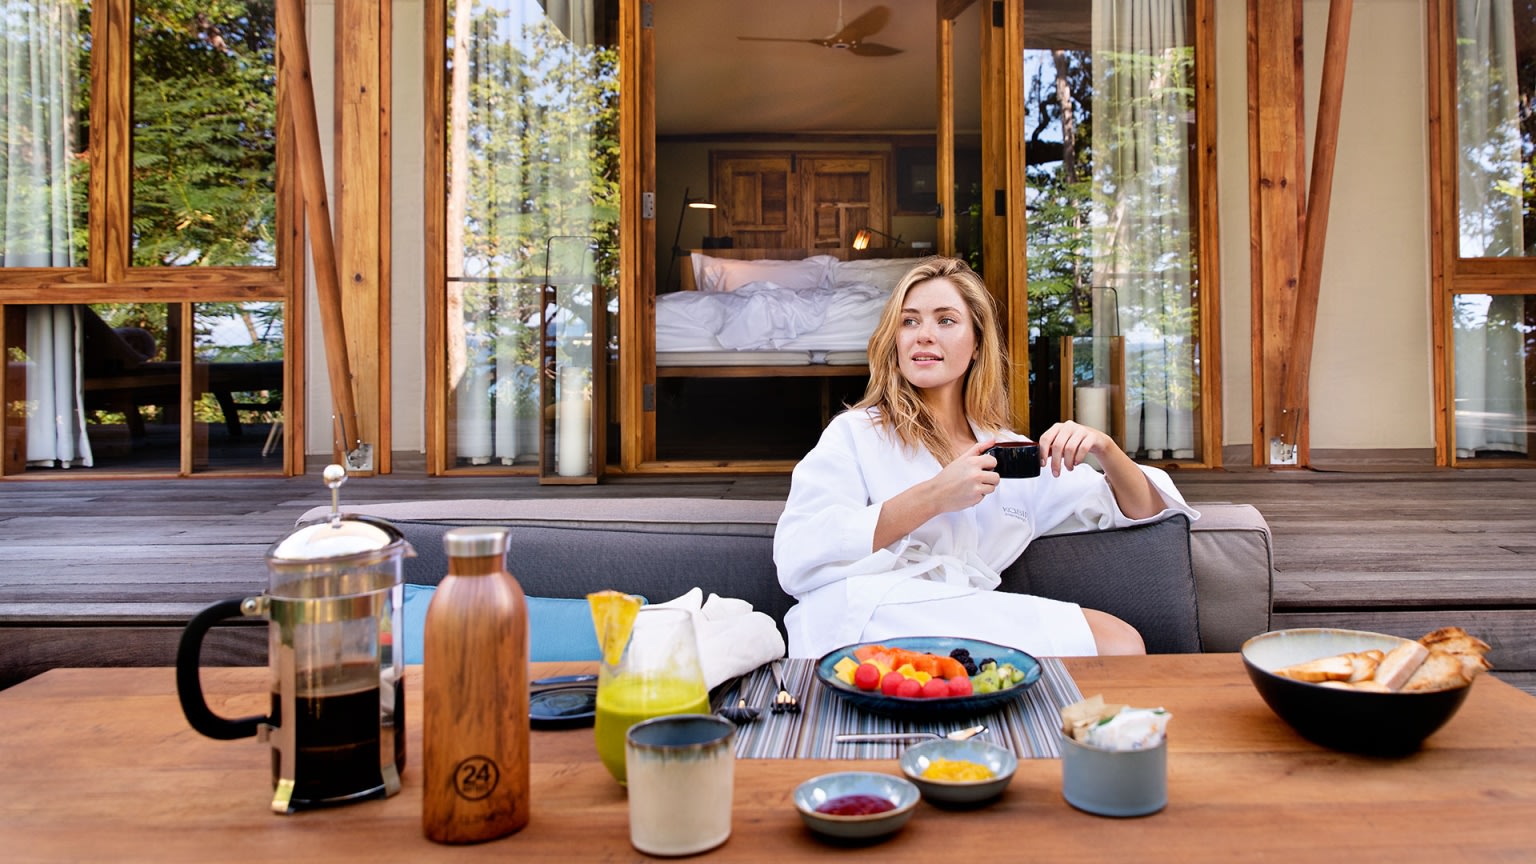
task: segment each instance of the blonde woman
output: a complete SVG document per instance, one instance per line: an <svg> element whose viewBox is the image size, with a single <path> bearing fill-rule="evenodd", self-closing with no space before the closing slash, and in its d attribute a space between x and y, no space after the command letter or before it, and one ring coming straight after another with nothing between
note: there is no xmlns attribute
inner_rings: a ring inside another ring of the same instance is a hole
<svg viewBox="0 0 1536 864"><path fill-rule="evenodd" d="M797 465L773 546L780 583L798 601L786 617L790 656L814 657L855 642L923 635L984 639L1042 656L1145 653L1141 636L1129 624L1107 613L1041 597L995 591L1001 571L1018 558L1032 539L1059 527L1105 529L1155 521L1177 511L1197 519L1164 471L1135 464L1104 432L1071 422L1057 423L1039 439L1043 469L1039 478L1001 480L986 450L996 442L1026 440L1010 430L1004 355L995 305L981 278L957 258L925 258L897 285L869 342L870 381L863 400L832 419L814 449ZM1103 473L1083 462L1092 454Z"/></svg>

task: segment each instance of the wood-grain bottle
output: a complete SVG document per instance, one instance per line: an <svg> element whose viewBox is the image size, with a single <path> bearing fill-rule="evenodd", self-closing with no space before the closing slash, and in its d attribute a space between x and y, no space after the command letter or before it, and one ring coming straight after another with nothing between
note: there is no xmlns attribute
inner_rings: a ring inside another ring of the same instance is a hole
<svg viewBox="0 0 1536 864"><path fill-rule="evenodd" d="M461 844L491 840L516 832L528 823L530 810L528 645L527 605L522 589L505 567L509 531L501 526L449 529L443 539L449 570L430 601L424 627L423 712L423 832L434 842Z"/></svg>

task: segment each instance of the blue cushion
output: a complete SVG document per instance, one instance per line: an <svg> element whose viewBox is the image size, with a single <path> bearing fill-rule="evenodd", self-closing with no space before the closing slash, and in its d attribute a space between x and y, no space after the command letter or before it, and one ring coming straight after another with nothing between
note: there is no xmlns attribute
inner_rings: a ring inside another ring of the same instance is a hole
<svg viewBox="0 0 1536 864"><path fill-rule="evenodd" d="M601 657L587 599L533 597L526 597L528 606L530 645L530 662L563 661L597 661ZM418 664L423 662L423 636L426 613L436 586L405 584L404 589L403 621L405 663Z"/></svg>

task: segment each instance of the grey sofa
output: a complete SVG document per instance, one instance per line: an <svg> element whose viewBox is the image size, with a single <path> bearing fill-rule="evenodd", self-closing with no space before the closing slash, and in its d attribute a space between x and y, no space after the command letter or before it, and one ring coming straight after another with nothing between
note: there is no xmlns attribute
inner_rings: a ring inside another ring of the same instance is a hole
<svg viewBox="0 0 1536 864"><path fill-rule="evenodd" d="M671 599L692 588L745 599L780 622L794 601L780 589L772 559L772 536L782 501L671 498L424 501L345 507L344 511L383 518L402 531L417 553L405 565L406 582L435 585L447 570L440 537L450 527L491 523L512 529L508 567L529 595L575 598L608 587L642 595L654 601ZM1155 524L1111 531L1053 535L1037 539L1003 575L1002 588L1068 600L1118 615L1138 628L1152 653L1237 650L1244 639L1268 629L1272 588L1272 561L1269 529L1254 507L1234 504L1193 504L1203 516L1192 524L1181 516ZM300 522L325 518L328 508L316 508L302 515Z"/></svg>

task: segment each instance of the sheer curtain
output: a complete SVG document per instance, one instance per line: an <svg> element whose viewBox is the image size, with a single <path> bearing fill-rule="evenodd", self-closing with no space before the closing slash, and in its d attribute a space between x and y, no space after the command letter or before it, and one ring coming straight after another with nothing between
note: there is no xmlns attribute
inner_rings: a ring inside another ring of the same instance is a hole
<svg viewBox="0 0 1536 864"><path fill-rule="evenodd" d="M1527 255L1523 236L1521 191L1523 174L1514 5L1512 0L1461 0L1457 4L1457 112L1459 155L1459 252L1462 257L1514 257ZM1525 376L1520 329L1525 298L1518 296L1458 295L1454 306L1455 410L1456 451L1459 457L1474 457L1481 451L1526 452Z"/></svg>
<svg viewBox="0 0 1536 864"><path fill-rule="evenodd" d="M0 132L0 267L72 267L72 218L69 175L77 4L68 0L7 1L0 17ZM82 411L81 330L78 307L44 305L28 307L26 323L27 463L36 466L93 465Z"/></svg>
<svg viewBox="0 0 1536 864"><path fill-rule="evenodd" d="M1119 332L1125 339L1126 451L1149 458L1194 458L1194 326L1196 322L1192 291L1194 236L1191 228L1193 180L1189 139L1193 114L1192 52L1184 0L1094 0L1092 23L1093 100L1091 107L1094 169L1093 240L1094 286L1114 291L1094 291L1096 332L1113 331L1106 321L1118 306ZM1096 367L1096 381L1107 376Z"/></svg>
<svg viewBox="0 0 1536 864"><path fill-rule="evenodd" d="M454 38L449 96L447 233L449 385L454 389L452 420L456 462L472 465L523 463L540 453L539 361L543 282L551 267L549 248L552 238L592 235L603 220L593 189L593 166L603 145L593 119L603 112L601 45L594 45L597 10L592 0L543 0L538 6L505 0L479 4L458 0L452 4Z"/></svg>

